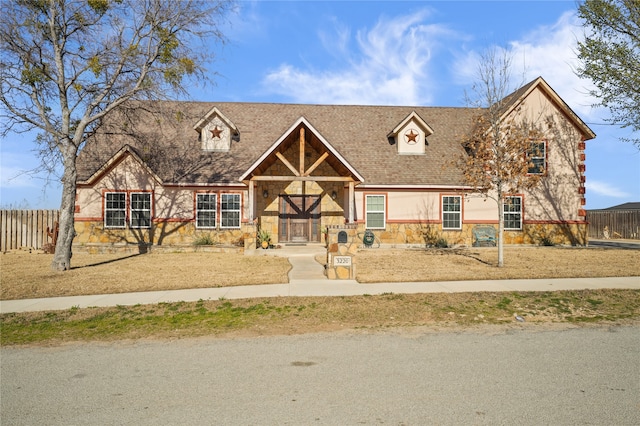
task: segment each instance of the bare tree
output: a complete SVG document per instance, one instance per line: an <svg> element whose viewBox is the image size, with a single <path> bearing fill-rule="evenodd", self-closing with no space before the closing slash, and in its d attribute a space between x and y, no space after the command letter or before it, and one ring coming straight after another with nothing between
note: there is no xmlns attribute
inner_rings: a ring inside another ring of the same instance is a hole
<svg viewBox="0 0 640 426"><path fill-rule="evenodd" d="M517 112L506 115L515 94L511 89L511 56L505 51L490 50L480 58L477 73L477 81L472 87L474 98L467 102L479 108L473 132L463 141L467 154L461 161L466 182L483 196L492 199L497 203L499 228L498 235L498 267L504 266L504 235L505 221L504 208L510 194L533 187L538 183L539 175L528 173L531 166L530 157L532 142L540 139L540 134L535 125Z"/></svg>
<svg viewBox="0 0 640 426"><path fill-rule="evenodd" d="M37 140L45 165L58 160L63 167L60 215L60 233L52 264L54 270L70 269L71 249L74 236L74 209L76 189L76 159L84 144L106 114L132 99L162 99L172 95L184 95L189 81L206 81L209 77L203 67L212 56L210 44L225 41L219 25L232 7L232 2L219 0L17 0L2 2L0 9L0 129L5 136L9 131L24 132L36 129L40 132Z"/></svg>

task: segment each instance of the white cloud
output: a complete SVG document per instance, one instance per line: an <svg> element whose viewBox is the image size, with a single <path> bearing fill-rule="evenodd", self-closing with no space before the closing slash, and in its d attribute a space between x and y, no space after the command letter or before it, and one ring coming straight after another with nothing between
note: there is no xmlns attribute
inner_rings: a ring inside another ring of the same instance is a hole
<svg viewBox="0 0 640 426"><path fill-rule="evenodd" d="M583 38L582 28L575 12L571 11L563 14L554 24L537 27L521 39L510 41L507 47L512 55L512 64L511 69L514 87L532 80L541 75L568 105L581 117L592 117L599 113L590 106L597 102L586 93L595 87L591 82L579 78L574 72L580 63L577 57L577 42ZM480 54L476 51L466 51L456 62L454 68L456 83L463 85L470 85L476 78L476 72Z"/></svg>
<svg viewBox="0 0 640 426"><path fill-rule="evenodd" d="M442 39L454 34L444 27L437 25L426 25L422 23L427 16L428 12L424 10L411 15L401 16L389 19L382 17L371 30L362 30L357 32L354 39L357 49L353 50L349 48L352 39L350 29L340 23L336 23L335 35L325 33L321 33L320 37L326 49L347 66L337 70L303 70L289 64L283 64L265 77L263 84L270 91L293 98L295 102L309 103L364 104L429 104L428 89L432 84L429 74L429 64L432 59L433 50L439 46Z"/></svg>
<svg viewBox="0 0 640 426"><path fill-rule="evenodd" d="M522 69L526 69L526 75L531 79L541 75L580 116L588 116L594 114L591 105L597 101L588 96L587 92L595 87L591 82L579 78L574 72L580 64L577 55L577 42L583 38L581 23L574 12L566 12L552 26L543 26L536 29L519 41L512 41L511 46L516 60L520 62Z"/></svg>
<svg viewBox="0 0 640 426"><path fill-rule="evenodd" d="M26 154L15 153L3 151L0 172L0 187L13 189L20 188L37 188L42 187L40 179L34 179L29 172L34 169L38 163L33 157Z"/></svg>
<svg viewBox="0 0 640 426"><path fill-rule="evenodd" d="M591 180L587 180L586 185L587 191L591 191L598 195L606 196L616 198L628 198L632 196L630 194L620 189L615 187L608 183L599 181Z"/></svg>

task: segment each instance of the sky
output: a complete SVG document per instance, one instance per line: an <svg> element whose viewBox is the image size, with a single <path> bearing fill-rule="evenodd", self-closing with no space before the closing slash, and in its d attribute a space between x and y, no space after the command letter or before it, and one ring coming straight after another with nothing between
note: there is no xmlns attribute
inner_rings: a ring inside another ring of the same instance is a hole
<svg viewBox="0 0 640 426"><path fill-rule="evenodd" d="M223 46L213 46L217 58L209 67L216 84L192 88L189 99L201 101L434 106L466 106L465 97L477 77L477 58L489 49L509 49L512 54L513 88L541 76L598 136L586 143L586 209L597 209L640 200L640 149L618 139L631 136L630 131L604 122L609 111L591 107L597 100L587 96L592 83L578 78L573 71L577 68L576 43L584 37L576 12L576 1L239 1L237 11L220 24L229 41ZM56 177L27 172L39 165L34 144L29 137L14 134L0 140L0 208L59 209L61 188Z"/></svg>

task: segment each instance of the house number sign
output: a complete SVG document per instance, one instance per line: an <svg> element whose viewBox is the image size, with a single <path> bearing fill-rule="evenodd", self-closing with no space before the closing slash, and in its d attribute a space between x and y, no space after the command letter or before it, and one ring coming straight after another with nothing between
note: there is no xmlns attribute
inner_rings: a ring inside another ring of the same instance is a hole
<svg viewBox="0 0 640 426"><path fill-rule="evenodd" d="M352 264L352 260L351 256L334 256L334 266L349 266L349 268Z"/></svg>

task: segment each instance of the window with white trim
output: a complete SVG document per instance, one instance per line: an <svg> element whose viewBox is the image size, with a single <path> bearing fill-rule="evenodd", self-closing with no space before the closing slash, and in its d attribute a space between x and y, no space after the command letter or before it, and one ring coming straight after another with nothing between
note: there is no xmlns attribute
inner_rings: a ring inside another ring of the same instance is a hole
<svg viewBox="0 0 640 426"><path fill-rule="evenodd" d="M461 219L461 212L462 196L442 196L442 225L443 229L456 229L458 230L462 228Z"/></svg>
<svg viewBox="0 0 640 426"><path fill-rule="evenodd" d="M130 226L133 228L150 228L151 224L151 193L131 193L130 206Z"/></svg>
<svg viewBox="0 0 640 426"><path fill-rule="evenodd" d="M220 228L240 228L240 213L241 205L240 194L221 194L221 201Z"/></svg>
<svg viewBox="0 0 640 426"><path fill-rule="evenodd" d="M522 230L522 196L509 196L504 199L503 207L504 227L505 230Z"/></svg>
<svg viewBox="0 0 640 426"><path fill-rule="evenodd" d="M386 195L366 195L366 228L371 229L385 229L386 223L386 214L385 210L386 200Z"/></svg>
<svg viewBox="0 0 640 426"><path fill-rule="evenodd" d="M546 169L546 141L537 141L535 142L531 142L528 153L529 166L528 171L529 174L544 174Z"/></svg>
<svg viewBox="0 0 640 426"><path fill-rule="evenodd" d="M126 224L126 192L110 192L105 194L105 203L104 222L105 228L125 228Z"/></svg>
<svg viewBox="0 0 640 426"><path fill-rule="evenodd" d="M196 194L196 228L216 228L216 219L217 199L216 194Z"/></svg>

